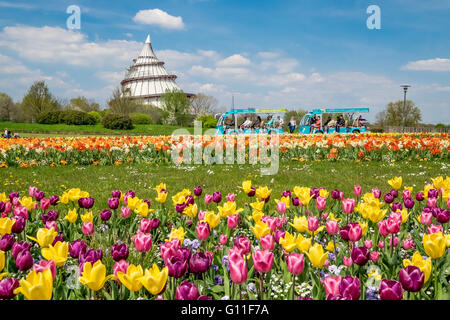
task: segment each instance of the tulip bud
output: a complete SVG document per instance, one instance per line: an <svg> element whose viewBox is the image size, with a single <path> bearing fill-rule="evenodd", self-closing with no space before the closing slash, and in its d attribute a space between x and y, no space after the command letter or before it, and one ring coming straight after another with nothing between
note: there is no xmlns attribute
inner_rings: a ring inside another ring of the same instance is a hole
<svg viewBox="0 0 450 320"><path fill-rule="evenodd" d="M362 189L360 185L355 185L354 188L354 195L357 196L361 196L362 193Z"/></svg>
<svg viewBox="0 0 450 320"><path fill-rule="evenodd" d="M9 300L13 299L16 295L17 294L13 292L19 287L19 280L15 278L7 278L0 281L0 300Z"/></svg>
<svg viewBox="0 0 450 320"><path fill-rule="evenodd" d="M201 195L202 193L202 187L200 186L196 186L193 191L195 196L197 196L197 197Z"/></svg>
<svg viewBox="0 0 450 320"><path fill-rule="evenodd" d="M379 241L378 243L378 247L381 249L383 249L385 246L385 242L383 241Z"/></svg>
<svg viewBox="0 0 450 320"><path fill-rule="evenodd" d="M389 280L383 279L380 284L379 292L381 301L382 300L402 300L403 296L403 292L402 287L400 283L394 280Z"/></svg>
<svg viewBox="0 0 450 320"><path fill-rule="evenodd" d="M126 219L126 218L130 217L131 211L129 207L126 207L122 206L121 209L121 213L122 217Z"/></svg>
<svg viewBox="0 0 450 320"><path fill-rule="evenodd" d="M197 224L196 231L198 239L202 241L206 241L208 238L210 234L210 228L208 223L206 222L200 222Z"/></svg>
<svg viewBox="0 0 450 320"><path fill-rule="evenodd" d="M227 224L228 228L232 229L236 228L238 224L239 216L238 214L234 214L236 215L231 215L227 216Z"/></svg>
<svg viewBox="0 0 450 320"><path fill-rule="evenodd" d="M26 271L30 269L33 265L33 259L30 252L27 250L23 250L17 255L16 262L16 266L19 270L24 271Z"/></svg>
<svg viewBox="0 0 450 320"><path fill-rule="evenodd" d="M227 201L232 202L236 201L235 200L235 194L233 193L228 193L227 198L226 196Z"/></svg>
<svg viewBox="0 0 450 320"><path fill-rule="evenodd" d="M261 248L264 250L272 251L275 247L275 244L273 236L271 234L267 234L264 236L260 237L259 241L260 239Z"/></svg>
<svg viewBox="0 0 450 320"><path fill-rule="evenodd" d="M334 235L338 233L339 232L339 228L338 223L336 220L328 220L326 223L326 228L327 232L331 235Z"/></svg>
<svg viewBox="0 0 450 320"><path fill-rule="evenodd" d="M350 267L352 264L353 263L352 258L347 257L343 257L343 262L345 266Z"/></svg>
<svg viewBox="0 0 450 320"><path fill-rule="evenodd" d="M277 212L280 213L285 213L286 211L286 203L282 201L279 201L277 204Z"/></svg>
<svg viewBox="0 0 450 320"><path fill-rule="evenodd" d="M227 239L228 240L226 235L225 234L221 234L219 238L219 242L221 245L225 245L227 243Z"/></svg>
<svg viewBox="0 0 450 320"><path fill-rule="evenodd" d="M367 249L371 249L372 247L372 240L366 240L364 241L364 245Z"/></svg>
<svg viewBox="0 0 450 320"><path fill-rule="evenodd" d="M6 252L12 249L13 246L15 242L14 236L10 234L4 234L0 239L0 250Z"/></svg>
<svg viewBox="0 0 450 320"><path fill-rule="evenodd" d="M308 219L308 230L312 232L316 231L318 229L319 225L319 221L318 221L317 217L313 216L309 216Z"/></svg>
<svg viewBox="0 0 450 320"><path fill-rule="evenodd" d="M379 259L379 255L381 254L377 251L372 251L370 254L370 260L374 262L377 262Z"/></svg>
<svg viewBox="0 0 450 320"><path fill-rule="evenodd" d="M94 232L94 227L93 223L89 222L84 222L82 226L82 230L83 234L87 236L88 235L92 235Z"/></svg>

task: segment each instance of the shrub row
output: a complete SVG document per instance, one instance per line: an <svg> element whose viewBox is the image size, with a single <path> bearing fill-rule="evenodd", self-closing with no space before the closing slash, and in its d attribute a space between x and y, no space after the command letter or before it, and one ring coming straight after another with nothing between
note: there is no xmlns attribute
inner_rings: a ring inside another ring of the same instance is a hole
<svg viewBox="0 0 450 320"><path fill-rule="evenodd" d="M55 124L64 123L70 125L93 125L97 123L96 118L92 115L81 111L69 110L62 111L56 111L44 112L39 115L36 121L41 124Z"/></svg>

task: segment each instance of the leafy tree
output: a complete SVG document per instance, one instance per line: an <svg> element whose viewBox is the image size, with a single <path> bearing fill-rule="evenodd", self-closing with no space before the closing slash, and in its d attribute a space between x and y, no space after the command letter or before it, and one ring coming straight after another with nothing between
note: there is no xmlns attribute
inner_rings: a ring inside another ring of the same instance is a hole
<svg viewBox="0 0 450 320"><path fill-rule="evenodd" d="M31 86L27 93L23 98L21 106L25 116L28 121L34 122L40 113L44 112L53 111L60 109L60 104L56 98L51 94L47 86L44 81L35 81Z"/></svg>
<svg viewBox="0 0 450 320"><path fill-rule="evenodd" d="M15 105L11 97L5 93L0 93L0 120L11 120L13 114L15 110Z"/></svg>
<svg viewBox="0 0 450 320"><path fill-rule="evenodd" d="M191 112L194 116L198 117L208 115L213 115L216 111L216 109L218 104L218 100L212 96L205 95L205 94L200 93L195 96L195 97L191 99Z"/></svg>
<svg viewBox="0 0 450 320"><path fill-rule="evenodd" d="M190 102L182 90L173 89L172 91L168 90L166 92L162 97L163 102L165 109L168 113L168 116L166 120L167 124L188 125L192 120L192 116L189 114Z"/></svg>
<svg viewBox="0 0 450 320"><path fill-rule="evenodd" d="M139 104L129 96L129 89L124 89L122 86L122 89L118 88L115 89L111 98L108 102L109 107L109 111L114 114L123 115L128 115L131 113L135 112Z"/></svg>
<svg viewBox="0 0 450 320"><path fill-rule="evenodd" d="M295 118L297 126L298 126L300 122L303 117L307 112L306 110L300 109L296 111L294 110L289 111L284 114L284 122L286 127L286 129L292 116Z"/></svg>
<svg viewBox="0 0 450 320"><path fill-rule="evenodd" d="M82 96L79 96L79 97L71 99L70 102L69 108L73 110L81 111L86 112L95 111L99 111L100 109L100 105L94 101L89 101L86 97Z"/></svg>
<svg viewBox="0 0 450 320"><path fill-rule="evenodd" d="M407 127L413 127L418 125L422 119L421 111L420 108L415 105L413 101L409 100L406 101L405 109L403 106L403 99L395 102L391 102L387 105L385 110L377 114L377 124L385 126L403 126L403 123Z"/></svg>

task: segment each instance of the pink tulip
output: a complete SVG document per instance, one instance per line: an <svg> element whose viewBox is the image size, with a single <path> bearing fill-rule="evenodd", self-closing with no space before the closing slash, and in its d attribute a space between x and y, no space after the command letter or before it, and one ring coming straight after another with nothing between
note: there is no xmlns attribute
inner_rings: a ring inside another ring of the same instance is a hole
<svg viewBox="0 0 450 320"><path fill-rule="evenodd" d="M115 263L113 267L113 272L117 279L118 275L117 274L119 271L125 273L125 275L129 266L129 263L125 260L121 260L116 262Z"/></svg>
<svg viewBox="0 0 450 320"><path fill-rule="evenodd" d="M233 193L228 193L227 198L226 196L227 201L234 202L235 200L235 194Z"/></svg>
<svg viewBox="0 0 450 320"><path fill-rule="evenodd" d="M409 250L410 249L415 248L415 243L413 239L412 238L408 238L403 241L403 247L405 250Z"/></svg>
<svg viewBox="0 0 450 320"><path fill-rule="evenodd" d="M379 258L379 254L381 254L377 251L372 251L370 254L370 260L374 262L377 262Z"/></svg>
<svg viewBox="0 0 450 320"><path fill-rule="evenodd" d="M383 236L387 236L389 233L388 229L387 228L387 220L381 220L378 224L379 229L379 233Z"/></svg>
<svg viewBox="0 0 450 320"><path fill-rule="evenodd" d="M12 203L15 207L20 205L20 199L18 197L14 197L12 200Z"/></svg>
<svg viewBox="0 0 450 320"><path fill-rule="evenodd" d="M334 235L338 233L339 232L339 228L338 223L336 220L328 220L326 223L326 228L327 232L331 235Z"/></svg>
<svg viewBox="0 0 450 320"><path fill-rule="evenodd" d="M166 262L173 256L177 253L178 253L178 249L180 248L180 242L179 240L175 238L170 241L167 241L161 244L160 247L161 258L162 258L164 262Z"/></svg>
<svg viewBox="0 0 450 320"><path fill-rule="evenodd" d="M355 185L354 188L354 195L357 196L361 196L362 193L362 189L360 185Z"/></svg>
<svg viewBox="0 0 450 320"><path fill-rule="evenodd" d="M447 208L450 209L450 197L448 197L447 200Z"/></svg>
<svg viewBox="0 0 450 320"><path fill-rule="evenodd" d="M235 215L231 215L227 216L227 224L228 228L233 229L237 227L239 219L239 214L233 214Z"/></svg>
<svg viewBox="0 0 450 320"><path fill-rule="evenodd" d="M4 213L9 214L11 211L12 213L12 203L10 202L6 202L5 205Z"/></svg>
<svg viewBox="0 0 450 320"><path fill-rule="evenodd" d="M254 263L255 270L259 272L266 273L270 271L272 267L274 258L274 254L271 252L267 250L256 250L252 255L253 265Z"/></svg>
<svg viewBox="0 0 450 320"><path fill-rule="evenodd" d="M378 247L381 249L383 249L385 246L385 242L383 241L379 241L378 243Z"/></svg>
<svg viewBox="0 0 450 320"><path fill-rule="evenodd" d="M321 281L325 288L326 294L327 296L332 295L330 296L335 297L340 294L340 290L339 289L342 277L338 276L327 276L322 280Z"/></svg>
<svg viewBox="0 0 450 320"><path fill-rule="evenodd" d="M400 221L400 224L402 220L402 216L400 211L395 211L397 212L391 212L390 216L388 217L393 219L395 220Z"/></svg>
<svg viewBox="0 0 450 320"><path fill-rule="evenodd" d="M248 273L246 261L241 257L238 259L229 260L230 273L230 277L233 282L237 284L241 284L246 282L247 280Z"/></svg>
<svg viewBox="0 0 450 320"><path fill-rule="evenodd" d="M141 252L146 252L150 250L152 242L152 238L151 234L146 234L139 232L138 232L135 237L134 239L134 243L137 250Z"/></svg>
<svg viewBox="0 0 450 320"><path fill-rule="evenodd" d="M389 245L392 246L397 247L399 242L399 238L394 236L390 236L389 239Z"/></svg>
<svg viewBox="0 0 450 320"><path fill-rule="evenodd" d="M427 207L431 208L435 208L437 203L437 198L428 198L427 203Z"/></svg>
<svg viewBox="0 0 450 320"><path fill-rule="evenodd" d="M319 221L318 221L317 217L313 216L309 216L308 219L308 230L312 232L316 231L318 229L319 225Z"/></svg>
<svg viewBox="0 0 450 320"><path fill-rule="evenodd" d="M243 258L243 254L241 249L237 247L233 247L228 250L228 261L231 262L236 262Z"/></svg>
<svg viewBox="0 0 450 320"><path fill-rule="evenodd" d="M280 213L285 213L286 211L286 203L282 201L279 201L277 204L277 212Z"/></svg>
<svg viewBox="0 0 450 320"><path fill-rule="evenodd" d="M394 234L398 233L400 230L401 224L401 220L396 219L398 218L389 217L386 221L386 227L389 233Z"/></svg>
<svg viewBox="0 0 450 320"><path fill-rule="evenodd" d="M50 200L46 198L42 198L40 202L40 206L42 210L46 210L49 209L50 205Z"/></svg>
<svg viewBox="0 0 450 320"><path fill-rule="evenodd" d="M199 240L202 241L206 241L208 238L210 234L210 228L208 223L206 222L199 222L197 225L196 229L196 233Z"/></svg>
<svg viewBox="0 0 450 320"><path fill-rule="evenodd" d="M349 198L342 201L342 208L345 213L350 214L353 212L355 205L355 199L351 198Z"/></svg>
<svg viewBox="0 0 450 320"><path fill-rule="evenodd" d="M316 205L318 210L321 211L325 210L326 206L326 198L324 197L318 196L316 200Z"/></svg>
<svg viewBox="0 0 450 320"><path fill-rule="evenodd" d="M198 214L198 220L200 220L200 221L204 219L205 216L207 211L200 210Z"/></svg>
<svg viewBox="0 0 450 320"><path fill-rule="evenodd" d="M351 266L353 262L351 258L352 257L343 257L343 262L345 266L349 267Z"/></svg>
<svg viewBox="0 0 450 320"><path fill-rule="evenodd" d="M443 229L442 225L436 225L432 224L431 226L427 228L428 235L429 234L433 234L439 232L444 233L443 230Z"/></svg>
<svg viewBox="0 0 450 320"><path fill-rule="evenodd" d="M404 199L411 198L411 191L407 189L404 189L402 193L403 200Z"/></svg>
<svg viewBox="0 0 450 320"><path fill-rule="evenodd" d="M57 232L58 231L58 227L56 221L47 221L45 225L45 228L50 230L51 229L52 229Z"/></svg>
<svg viewBox="0 0 450 320"><path fill-rule="evenodd" d="M372 189L372 193L375 198L380 198L381 194L381 190L379 189Z"/></svg>
<svg viewBox="0 0 450 320"><path fill-rule="evenodd" d="M225 245L227 243L227 239L228 240L226 235L225 234L221 234L219 238L219 242L221 245Z"/></svg>
<svg viewBox="0 0 450 320"><path fill-rule="evenodd" d="M300 254L295 252L292 252L287 258L288 271L292 274L297 275L301 274L304 268L304 254Z"/></svg>
<svg viewBox="0 0 450 320"><path fill-rule="evenodd" d="M125 219L130 217L131 211L129 207L126 207L122 206L121 209L121 214L124 219L125 217Z"/></svg>
<svg viewBox="0 0 450 320"><path fill-rule="evenodd" d="M330 263L328 259L326 259L324 263L324 267L328 267Z"/></svg>
<svg viewBox="0 0 450 320"><path fill-rule="evenodd" d="M323 214L322 212L322 219L325 220L327 219L328 215L328 214L324 212Z"/></svg>
<svg viewBox="0 0 450 320"><path fill-rule="evenodd" d="M350 223L349 225L348 236L350 241L355 242L360 240L362 236L362 228L360 224L358 223Z"/></svg>
<svg viewBox="0 0 450 320"><path fill-rule="evenodd" d="M22 206L15 206L14 211L14 215L17 216L21 216L26 220L28 220L29 215L28 213L28 209L26 207Z"/></svg>
<svg viewBox="0 0 450 320"><path fill-rule="evenodd" d="M420 215L420 220L421 224L426 225L430 225L432 222L433 216L431 212L424 212L426 211L422 212L421 217Z"/></svg>
<svg viewBox="0 0 450 320"><path fill-rule="evenodd" d="M38 203L36 202L33 206L34 207L31 209L36 210L38 209Z"/></svg>
<svg viewBox="0 0 450 320"><path fill-rule="evenodd" d="M275 247L275 242L273 237L271 234L267 234L264 236L260 237L260 243L263 250L265 250L272 251Z"/></svg>
<svg viewBox="0 0 450 320"><path fill-rule="evenodd" d="M213 196L210 194L205 194L204 198L204 202L207 204L211 203L213 199Z"/></svg>
<svg viewBox="0 0 450 320"><path fill-rule="evenodd" d="M151 229L152 221L148 219L144 218L141 220L140 227L140 231L144 233L148 233Z"/></svg>
<svg viewBox="0 0 450 320"><path fill-rule="evenodd" d="M39 188L35 187L30 186L29 189L29 196L34 197L36 192L39 190L37 189Z"/></svg>
<svg viewBox="0 0 450 320"><path fill-rule="evenodd" d="M48 260L50 261L45 260L41 260L38 264L34 264L33 267L33 271L34 269L37 273L45 271L46 269L50 269L53 279L54 281L56 277L56 266L53 260Z"/></svg>
<svg viewBox="0 0 450 320"><path fill-rule="evenodd" d="M243 236L240 236L234 239L234 246L238 248L242 253L243 254L247 254L251 252L251 243L249 239L247 237Z"/></svg>
<svg viewBox="0 0 450 320"><path fill-rule="evenodd" d="M364 241L364 245L367 249L371 249L372 247L372 240L366 240Z"/></svg>
<svg viewBox="0 0 450 320"><path fill-rule="evenodd" d="M92 235L94 232L94 226L92 222L84 222L82 226L82 230L83 234L87 236L88 235Z"/></svg>

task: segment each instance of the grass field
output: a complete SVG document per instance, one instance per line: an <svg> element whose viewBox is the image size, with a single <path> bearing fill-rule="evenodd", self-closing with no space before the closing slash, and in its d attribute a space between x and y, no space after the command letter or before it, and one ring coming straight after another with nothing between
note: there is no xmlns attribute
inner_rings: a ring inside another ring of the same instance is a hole
<svg viewBox="0 0 450 320"><path fill-rule="evenodd" d="M6 127L13 132L17 132L21 136L40 136L60 136L66 133L69 135L80 135L87 134L91 135L94 133L103 134L137 134L160 135L170 135L174 130L182 128L186 129L191 133L193 133L194 127L182 127L178 126L149 124L150 125L135 125L133 130L112 130L104 128L102 124L90 125L77 125L55 124L20 123L5 121L0 123L0 128L2 133ZM47 133L54 133L51 135L47 135Z"/></svg>
<svg viewBox="0 0 450 320"><path fill-rule="evenodd" d="M324 162L294 163L281 165L278 174L273 176L260 176L260 167L249 165L225 165L177 167L173 165L156 167L143 165L95 166L82 167L78 166L56 167L8 168L0 169L1 192L19 191L21 195L28 194L28 187L34 185L45 192L47 197L53 194L60 195L65 187L69 188L78 187L89 192L96 200L96 209L104 209L107 205L107 200L111 195L111 190L118 189L123 191L134 190L139 197L153 201L155 194L154 187L161 182L166 183L170 197L184 188L193 189L196 185L201 185L206 193L221 191L225 197L228 192L236 192L238 201L243 201L249 199L238 189L244 179L251 179L254 185L266 185L273 189L272 198L279 198L282 191L291 189L295 186L324 187L331 191L336 188L344 192L344 196L353 196L353 185L360 184L363 188L363 192L370 192L371 188L379 188L386 192L391 189L386 181L396 176L403 176L403 186L414 186L414 192L422 190L425 183L431 183L431 178L448 175L450 164L449 160L439 162L402 162L390 163L368 162L363 163L347 162Z"/></svg>

